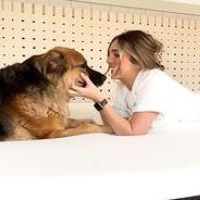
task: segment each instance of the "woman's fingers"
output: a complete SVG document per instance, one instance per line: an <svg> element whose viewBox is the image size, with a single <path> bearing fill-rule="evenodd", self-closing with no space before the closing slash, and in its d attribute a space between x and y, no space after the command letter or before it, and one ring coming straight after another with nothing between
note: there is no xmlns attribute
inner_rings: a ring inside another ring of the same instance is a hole
<svg viewBox="0 0 200 200"><path fill-rule="evenodd" d="M75 96L81 96L81 87L78 87L73 80L71 87L68 91L70 95Z"/></svg>
<svg viewBox="0 0 200 200"><path fill-rule="evenodd" d="M86 83L86 87L88 85L93 85L93 84L89 77L83 73L81 73L81 77L85 80Z"/></svg>
<svg viewBox="0 0 200 200"><path fill-rule="evenodd" d="M75 82L72 82L71 88L68 90L70 91L68 91L71 96L80 96L92 99L96 99L96 96L99 96L99 90L97 88L92 82L87 75L83 74L81 74L81 76L84 80L86 82L86 86L85 87L81 87L76 85Z"/></svg>
<svg viewBox="0 0 200 200"><path fill-rule="evenodd" d="M79 96L79 93L76 91L72 89L69 89L68 92L71 96Z"/></svg>

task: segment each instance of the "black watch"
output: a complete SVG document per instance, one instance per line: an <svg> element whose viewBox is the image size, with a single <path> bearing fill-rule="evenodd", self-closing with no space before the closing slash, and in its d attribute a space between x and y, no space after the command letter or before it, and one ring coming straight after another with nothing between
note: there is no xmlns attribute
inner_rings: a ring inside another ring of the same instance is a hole
<svg viewBox="0 0 200 200"><path fill-rule="evenodd" d="M106 99L101 100L103 101L97 102L95 103L94 106L98 111L101 111L103 108L108 102Z"/></svg>

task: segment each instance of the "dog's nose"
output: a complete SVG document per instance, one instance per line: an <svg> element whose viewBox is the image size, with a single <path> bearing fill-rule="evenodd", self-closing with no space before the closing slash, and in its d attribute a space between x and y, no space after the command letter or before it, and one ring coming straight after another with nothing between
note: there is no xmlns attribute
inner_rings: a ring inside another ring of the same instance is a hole
<svg viewBox="0 0 200 200"><path fill-rule="evenodd" d="M102 85L106 79L107 77L103 74L90 68L88 68L87 72L88 72L90 80L94 83L94 85L98 86L97 87Z"/></svg>
<svg viewBox="0 0 200 200"><path fill-rule="evenodd" d="M102 77L102 82L105 83L103 82L107 79L106 75L102 74L101 73Z"/></svg>
<svg viewBox="0 0 200 200"><path fill-rule="evenodd" d="M97 80L93 82L96 86L100 86L103 85L103 84L107 78L105 75L100 73L100 75L97 75L100 77L96 79Z"/></svg>

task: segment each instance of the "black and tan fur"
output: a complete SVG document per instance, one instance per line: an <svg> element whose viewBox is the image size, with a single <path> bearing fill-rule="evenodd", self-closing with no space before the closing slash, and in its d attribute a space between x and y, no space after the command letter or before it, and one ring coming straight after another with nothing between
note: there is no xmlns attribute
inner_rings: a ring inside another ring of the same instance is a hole
<svg viewBox="0 0 200 200"><path fill-rule="evenodd" d="M102 85L105 79L106 79L104 75L88 67L85 59L82 54L72 49L61 47L56 47L46 53L39 55L35 55L21 63L14 64L6 67L0 70L0 140L15 140L38 139L63 137L96 132L110 132L109 127L102 125L98 125L88 120L77 120L69 118L69 110L68 105L70 98L68 90L74 79L77 85L84 86L84 81L80 78L80 73L84 73L88 75L94 84L98 86Z"/></svg>

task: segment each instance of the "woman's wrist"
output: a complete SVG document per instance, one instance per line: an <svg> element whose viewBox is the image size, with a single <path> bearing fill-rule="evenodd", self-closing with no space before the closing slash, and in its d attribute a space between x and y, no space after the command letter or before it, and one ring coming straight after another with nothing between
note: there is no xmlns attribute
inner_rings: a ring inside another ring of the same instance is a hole
<svg viewBox="0 0 200 200"><path fill-rule="evenodd" d="M101 95L98 95L96 96L92 99L94 102L99 102L103 100L104 99L106 98Z"/></svg>
<svg viewBox="0 0 200 200"><path fill-rule="evenodd" d="M95 107L97 111L101 111L104 107L105 106L108 104L107 98L106 100L105 98L102 100L94 103L94 107Z"/></svg>

